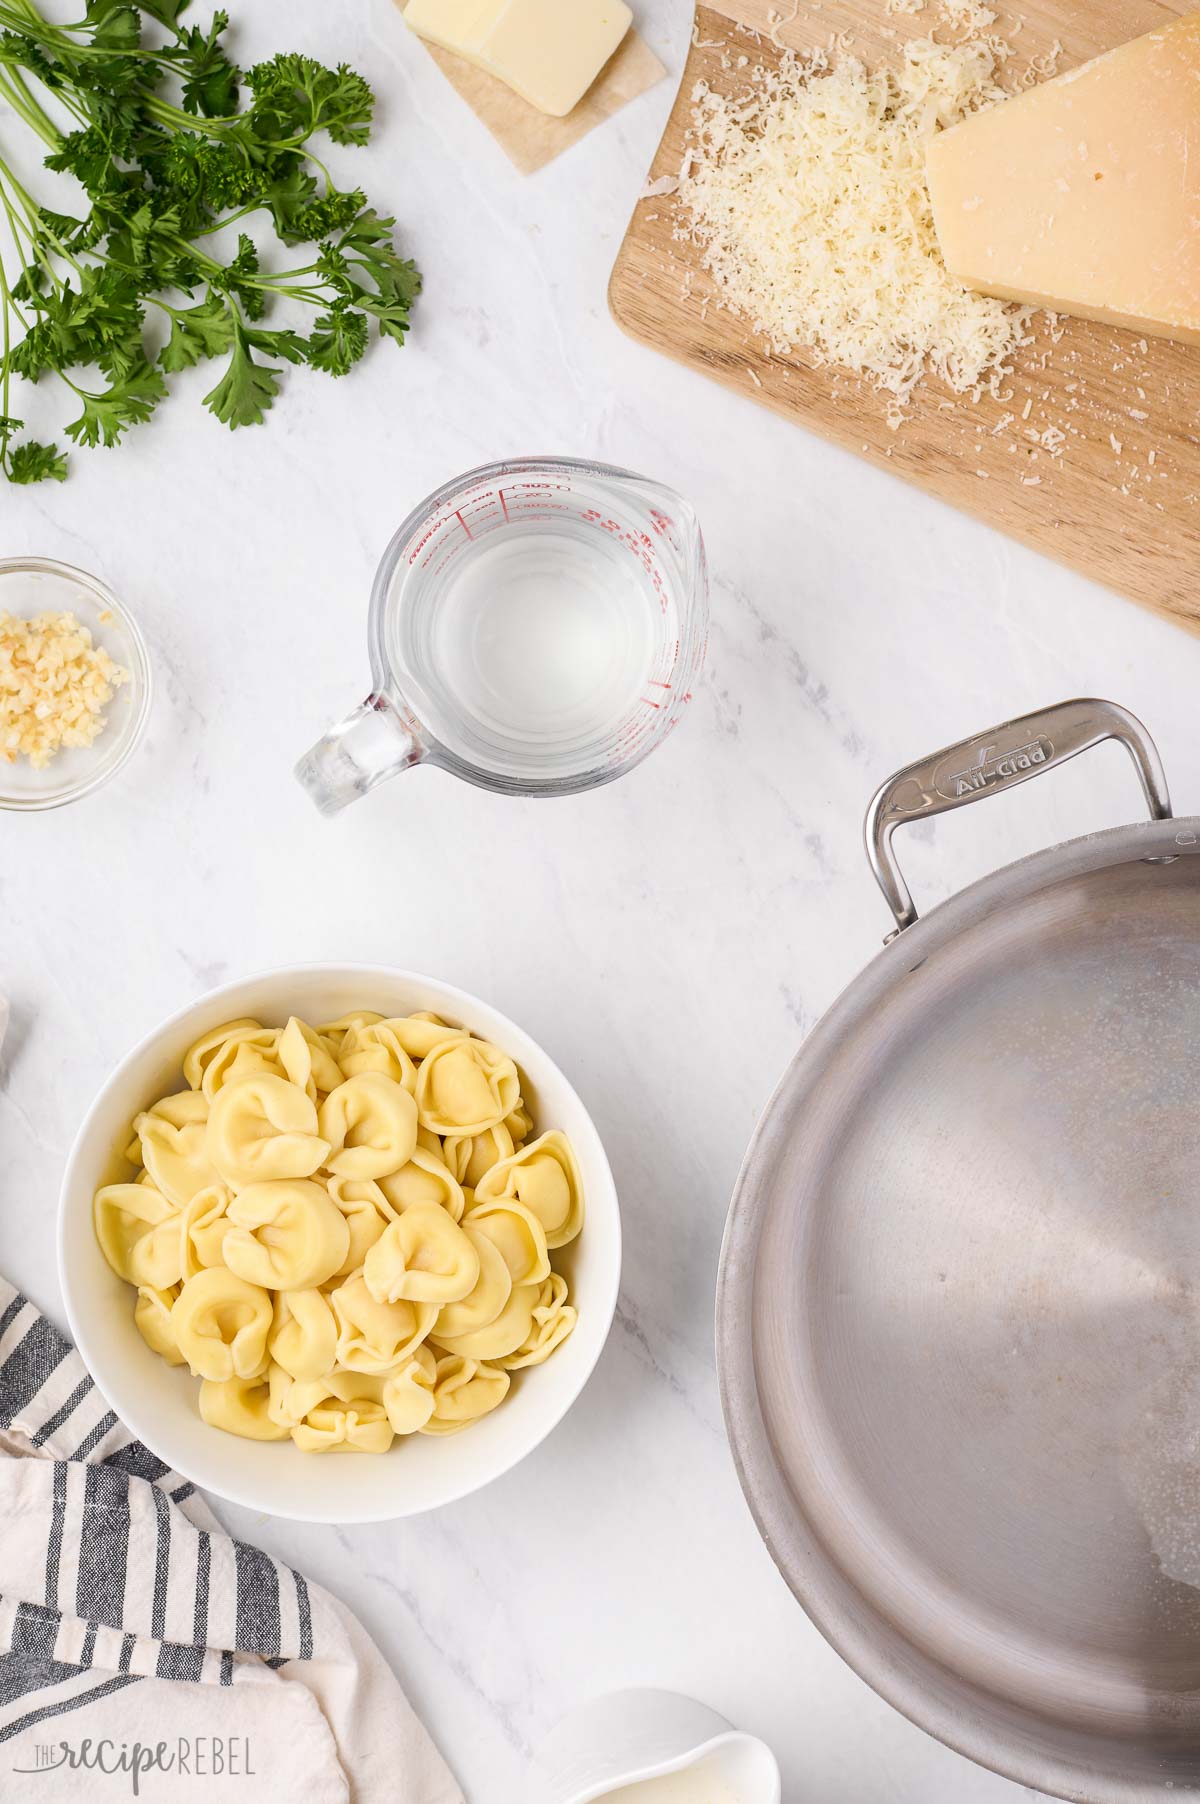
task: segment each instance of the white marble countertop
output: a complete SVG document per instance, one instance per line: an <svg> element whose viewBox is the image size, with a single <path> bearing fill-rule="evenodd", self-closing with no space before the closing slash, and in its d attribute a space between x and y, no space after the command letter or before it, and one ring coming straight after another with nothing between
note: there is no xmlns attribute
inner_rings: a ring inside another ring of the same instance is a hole
<svg viewBox="0 0 1200 1804"><path fill-rule="evenodd" d="M1194 728L1200 642L622 338L605 310L606 277L671 101L692 15L687 0L640 0L640 17L673 76L536 178L520 179L397 18L389 0L340 0L287 9L238 0L243 61L293 43L364 69L382 98L379 135L369 153L341 152L382 208L395 211L427 281L408 348L381 347L344 383L292 375L268 429L230 436L199 408L203 371L118 453L76 453L67 485L0 492L0 555L39 552L96 570L131 604L149 637L160 687L146 747L116 782L82 806L0 824L0 978L15 1015L0 1062L0 1269L61 1320L52 1228L63 1159L82 1113L115 1060L158 1019L224 978L291 961L329 959L401 963L468 987L521 1021L567 1069L605 1135L622 1196L627 1252L620 1312L599 1371L563 1427L505 1481L434 1517L357 1530L301 1527L225 1511L227 1521L329 1585L362 1613L477 1804L518 1804L528 1752L551 1721L583 1697L635 1683L696 1693L778 1750L789 1804L1005 1804L1025 1792L947 1752L872 1696L806 1622L757 1538L725 1450L713 1368L712 1297L725 1205L756 1115L805 1031L876 949L889 922L861 852L861 815L878 780L923 751L1031 707L1077 693L1109 694L1142 716L1156 735L1181 813L1200 807L1200 742ZM593 455L659 476L694 499L711 553L713 622L708 670L685 724L656 756L618 786L557 803L508 802L422 769L327 823L289 776L293 758L366 691L365 608L374 563L408 506L447 477L483 460L531 450ZM912 836L905 856L918 899L930 902L1022 851L1135 816L1141 800L1124 754L1110 746L1043 782Z"/></svg>

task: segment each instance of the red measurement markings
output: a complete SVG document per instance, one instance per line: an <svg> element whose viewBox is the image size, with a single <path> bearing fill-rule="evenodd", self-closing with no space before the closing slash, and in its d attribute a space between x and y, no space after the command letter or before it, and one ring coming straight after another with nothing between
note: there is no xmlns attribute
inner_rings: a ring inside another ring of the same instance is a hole
<svg viewBox="0 0 1200 1804"><path fill-rule="evenodd" d="M444 522L443 518L435 516L425 524L420 536L409 542L407 550L407 558L410 565L418 561L434 540L440 527Z"/></svg>
<svg viewBox="0 0 1200 1804"><path fill-rule="evenodd" d="M427 559L424 567L431 576L441 576L449 567L462 546L456 541L448 542L444 540L438 545L436 562Z"/></svg>
<svg viewBox="0 0 1200 1804"><path fill-rule="evenodd" d="M493 491L486 491L463 503L464 511L473 516L480 514L491 514L495 512L495 504L497 497Z"/></svg>

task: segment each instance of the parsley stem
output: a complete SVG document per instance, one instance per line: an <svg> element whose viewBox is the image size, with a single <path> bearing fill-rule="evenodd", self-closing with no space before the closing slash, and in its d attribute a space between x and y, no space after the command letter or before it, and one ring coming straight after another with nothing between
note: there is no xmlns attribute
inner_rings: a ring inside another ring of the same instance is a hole
<svg viewBox="0 0 1200 1804"><path fill-rule="evenodd" d="M61 148L61 136L26 89L24 97L15 84L12 71L0 72L0 95L20 118L53 150Z"/></svg>
<svg viewBox="0 0 1200 1804"><path fill-rule="evenodd" d="M135 60L170 68L170 58L152 49L123 47L110 47L86 41L78 42L78 34L95 29L95 21L84 20L57 26L44 19L36 7L27 0L0 0L0 23L46 47L55 51L63 58Z"/></svg>
<svg viewBox="0 0 1200 1804"><path fill-rule="evenodd" d="M20 201L32 224L38 224L40 209L13 171L0 156L0 172L6 179L13 192Z"/></svg>
<svg viewBox="0 0 1200 1804"><path fill-rule="evenodd" d="M15 87L19 87L29 106L43 123L45 129L39 132L53 149L61 146L61 135L55 123L38 101L30 88L26 75L14 65L9 65L8 78ZM78 124L86 126L89 118L75 95L64 87L51 89L58 103L68 112ZM34 75L45 84L45 77L30 69L29 74Z"/></svg>
<svg viewBox="0 0 1200 1804"><path fill-rule="evenodd" d="M11 370L10 365L12 299L2 256L0 256L0 305L2 309L2 342L0 346L2 353L2 376L0 380L0 414L5 420L9 419ZM9 430L5 428L0 448L7 464Z"/></svg>
<svg viewBox="0 0 1200 1804"><path fill-rule="evenodd" d="M60 135L31 91L21 70L15 66L9 66L6 71L6 77L12 91L18 93L30 113L32 120L40 120L45 128L43 134L47 143L57 144Z"/></svg>
<svg viewBox="0 0 1200 1804"><path fill-rule="evenodd" d="M261 210L263 203L257 200L248 203L232 213L214 219L211 224L193 234L193 240L211 236L233 225L257 211Z"/></svg>
<svg viewBox="0 0 1200 1804"><path fill-rule="evenodd" d="M7 178L8 188L0 179L0 203L3 207L17 253L21 256L22 228L33 255L54 289L61 289L61 283L49 260L39 237L37 211L19 182L0 157L0 177ZM10 187L26 213L23 222L14 210ZM19 315L25 325L23 315Z"/></svg>

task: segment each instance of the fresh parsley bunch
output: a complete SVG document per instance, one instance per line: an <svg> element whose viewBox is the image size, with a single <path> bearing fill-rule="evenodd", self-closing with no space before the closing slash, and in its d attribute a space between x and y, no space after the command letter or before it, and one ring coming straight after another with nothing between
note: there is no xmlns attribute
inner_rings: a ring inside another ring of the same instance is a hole
<svg viewBox="0 0 1200 1804"><path fill-rule="evenodd" d="M64 26L49 23L33 0L0 0L0 97L46 146L45 167L76 176L89 202L83 218L53 210L31 195L13 172L0 140L0 208L21 267L0 269L0 467L12 483L65 478L68 459L58 447L18 438L23 424L10 410L13 379L59 378L79 411L64 430L79 445L116 445L129 427L146 420L167 392L166 376L207 359L227 360L204 405L231 428L262 422L279 389L279 359L342 376L364 355L373 320L378 333L402 344L421 276L393 247L393 219L378 216L360 189L342 190L309 145L319 132L342 146L368 143L374 96L363 78L343 64L332 70L300 54L282 54L242 72L221 44L229 15L217 11L207 30L180 22L190 0L87 0L83 20ZM243 231L230 261L211 254L217 232L264 212L284 246L311 246L300 266L277 273L262 270L254 239ZM281 295L316 310L308 333L263 324L272 299ZM148 307L164 314L170 333L157 357L149 355L143 333Z"/></svg>

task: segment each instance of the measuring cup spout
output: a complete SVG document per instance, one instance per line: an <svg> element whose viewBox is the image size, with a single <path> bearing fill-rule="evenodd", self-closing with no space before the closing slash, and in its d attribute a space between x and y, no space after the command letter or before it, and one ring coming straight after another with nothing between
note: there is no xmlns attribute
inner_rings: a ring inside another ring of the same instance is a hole
<svg viewBox="0 0 1200 1804"><path fill-rule="evenodd" d="M424 759L425 748L412 727L386 695L376 693L328 731L297 763L294 774L322 814L333 815L380 783Z"/></svg>

